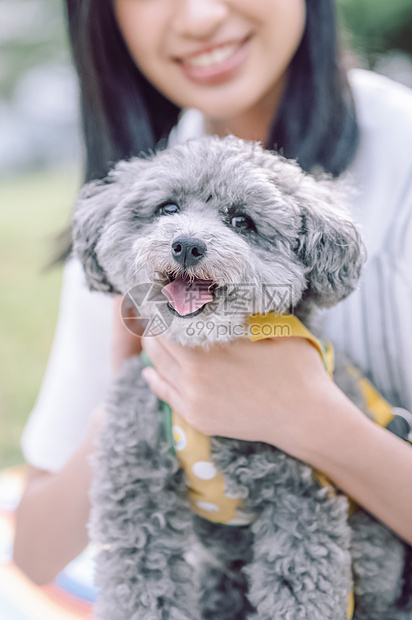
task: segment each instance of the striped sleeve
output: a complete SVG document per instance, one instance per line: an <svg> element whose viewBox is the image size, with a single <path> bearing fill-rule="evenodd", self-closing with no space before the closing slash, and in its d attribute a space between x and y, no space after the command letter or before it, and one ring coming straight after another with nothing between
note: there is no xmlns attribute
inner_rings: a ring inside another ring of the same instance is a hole
<svg viewBox="0 0 412 620"><path fill-rule="evenodd" d="M394 209L394 218L379 252L370 258L365 266L362 278L357 289L350 297L327 313L325 317L326 333L338 349L343 350L353 361L392 405L405 408L412 411L412 171L407 180L400 205Z"/></svg>

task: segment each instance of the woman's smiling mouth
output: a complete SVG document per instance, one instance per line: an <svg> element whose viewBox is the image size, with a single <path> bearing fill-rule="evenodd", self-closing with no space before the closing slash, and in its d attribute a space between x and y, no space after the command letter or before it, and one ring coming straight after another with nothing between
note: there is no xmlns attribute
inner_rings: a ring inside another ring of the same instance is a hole
<svg viewBox="0 0 412 620"><path fill-rule="evenodd" d="M223 44L177 59L179 65L186 78L198 84L208 86L218 85L230 80L247 58L249 51L249 47L250 36L240 41Z"/></svg>

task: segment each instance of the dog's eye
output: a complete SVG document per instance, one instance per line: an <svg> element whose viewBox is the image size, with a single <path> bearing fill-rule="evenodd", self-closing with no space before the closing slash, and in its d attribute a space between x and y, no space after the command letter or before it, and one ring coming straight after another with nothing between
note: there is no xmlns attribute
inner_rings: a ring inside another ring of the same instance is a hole
<svg viewBox="0 0 412 620"><path fill-rule="evenodd" d="M166 203L159 207L158 212L161 215L171 215L179 212L180 210L179 206L173 203Z"/></svg>
<svg viewBox="0 0 412 620"><path fill-rule="evenodd" d="M242 214L241 215L235 216L231 218L231 225L236 228L239 229L248 231L252 230L256 230L255 225L253 221L249 216Z"/></svg>

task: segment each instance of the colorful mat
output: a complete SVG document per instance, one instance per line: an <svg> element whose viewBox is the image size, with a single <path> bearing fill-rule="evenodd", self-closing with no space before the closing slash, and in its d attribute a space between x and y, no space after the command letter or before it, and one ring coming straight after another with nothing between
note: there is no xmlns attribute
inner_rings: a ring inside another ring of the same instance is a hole
<svg viewBox="0 0 412 620"><path fill-rule="evenodd" d="M93 618L92 606L96 593L93 583L94 549L90 546L61 572L51 585L40 587L33 584L12 562L12 552L14 533L14 512L20 499L24 483L24 468L13 468L0 472L0 620L83 620Z"/></svg>

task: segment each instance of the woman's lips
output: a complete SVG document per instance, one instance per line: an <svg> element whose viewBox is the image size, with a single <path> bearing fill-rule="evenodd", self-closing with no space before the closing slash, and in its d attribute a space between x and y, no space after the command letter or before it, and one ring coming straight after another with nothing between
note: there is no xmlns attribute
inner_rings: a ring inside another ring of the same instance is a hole
<svg viewBox="0 0 412 620"><path fill-rule="evenodd" d="M186 58L178 61L179 66L187 79L198 84L208 86L218 85L230 80L247 58L249 51L249 45L250 39L248 38L239 43L231 43L213 48L209 51Z"/></svg>

